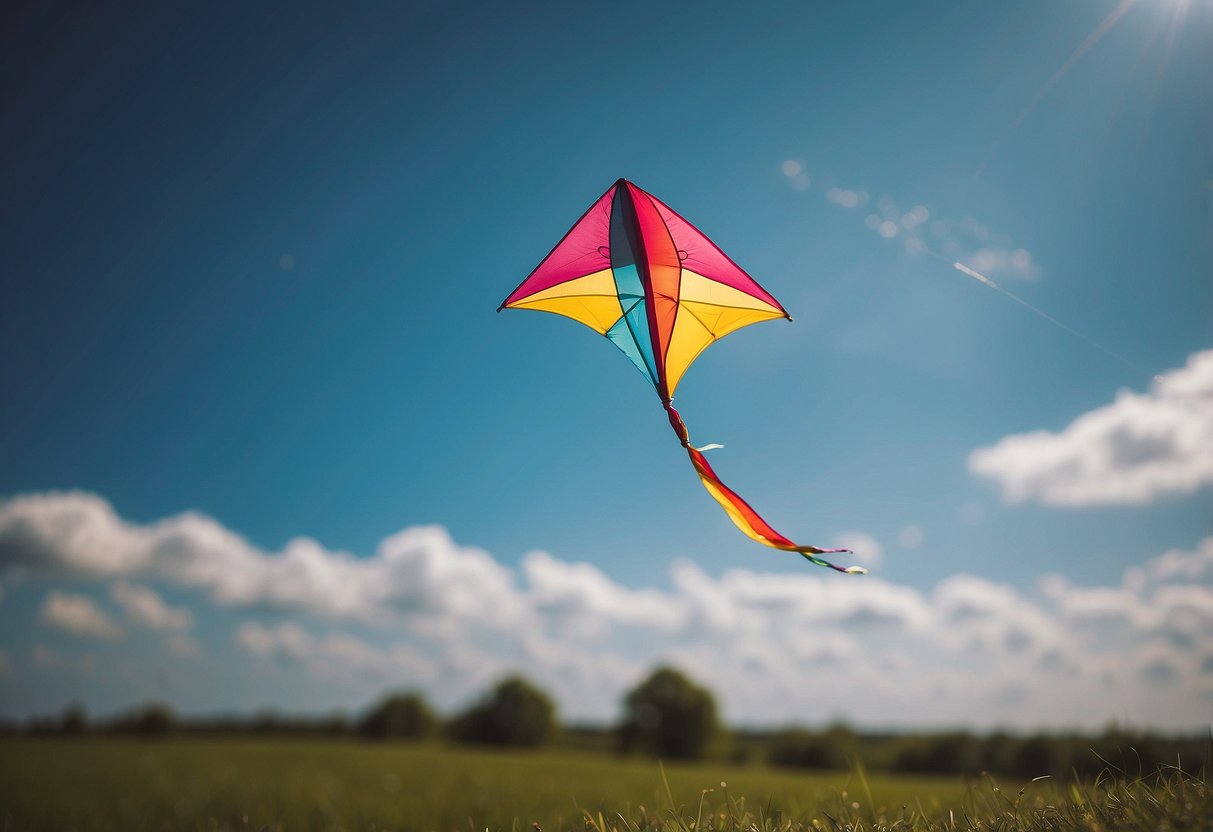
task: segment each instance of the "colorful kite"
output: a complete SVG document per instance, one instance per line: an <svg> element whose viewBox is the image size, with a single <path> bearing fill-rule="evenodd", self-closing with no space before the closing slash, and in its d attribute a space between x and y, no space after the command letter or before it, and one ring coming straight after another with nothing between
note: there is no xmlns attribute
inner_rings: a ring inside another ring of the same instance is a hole
<svg viewBox="0 0 1213 832"><path fill-rule="evenodd" d="M498 307L545 311L569 317L597 331L614 343L655 387L668 417L704 486L742 532L754 540L776 549L800 553L813 563L847 573L864 573L863 567L838 567L817 555L851 551L796 544L770 527L741 497L721 482L702 453L716 446L692 447L688 430L671 403L676 387L692 361L714 341L750 324L790 316L777 301L696 228L657 198L621 178L587 210L543 261Z"/></svg>

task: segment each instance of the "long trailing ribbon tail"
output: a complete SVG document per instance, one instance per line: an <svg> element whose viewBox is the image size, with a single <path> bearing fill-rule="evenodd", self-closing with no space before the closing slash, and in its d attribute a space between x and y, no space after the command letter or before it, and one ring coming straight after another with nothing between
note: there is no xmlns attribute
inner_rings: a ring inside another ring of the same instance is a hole
<svg viewBox="0 0 1213 832"><path fill-rule="evenodd" d="M700 479L705 488L742 532L753 540L775 549L799 553L812 563L849 574L864 574L868 570L859 566L840 567L818 556L824 554L852 552L848 549L826 549L805 545L798 545L775 530L742 498L723 483L716 474L701 451L690 445L689 433L679 414L670 404L666 402L665 407L671 426L685 448Z"/></svg>

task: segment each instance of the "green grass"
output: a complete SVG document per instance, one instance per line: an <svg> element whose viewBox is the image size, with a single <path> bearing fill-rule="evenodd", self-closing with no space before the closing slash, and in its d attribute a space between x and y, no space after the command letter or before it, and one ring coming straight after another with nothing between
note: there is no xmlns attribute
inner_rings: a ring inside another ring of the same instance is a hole
<svg viewBox="0 0 1213 832"><path fill-rule="evenodd" d="M545 832L808 832L812 830L945 829L1213 829L1213 807L1205 781L1175 776L1161 784L1108 782L1071 791L1046 782L996 786L987 777L968 785L956 779L804 773L722 764L669 765L570 752L498 752L458 750L438 745L371 745L353 742L222 740L6 740L0 741L0 830L145 829L316 829L437 831L530 830L535 823Z"/></svg>

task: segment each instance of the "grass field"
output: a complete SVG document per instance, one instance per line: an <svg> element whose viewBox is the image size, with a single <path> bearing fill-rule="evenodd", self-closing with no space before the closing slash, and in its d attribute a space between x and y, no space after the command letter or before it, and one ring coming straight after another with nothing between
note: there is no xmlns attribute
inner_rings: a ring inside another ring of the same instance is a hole
<svg viewBox="0 0 1213 832"><path fill-rule="evenodd" d="M1048 783L995 785L985 777L969 785L955 779L801 773L723 764L667 765L571 752L497 752L458 750L438 745L376 745L338 741L174 740L4 740L0 744L0 830L144 829L427 830L529 830L535 823L545 832L567 829L594 832L658 829L793 832L814 829L946 828L1057 829L1132 829L1147 816L1134 814L1124 826L1095 811L1096 790L1073 791ZM1213 829L1213 806L1203 780L1182 780L1173 788L1149 790L1149 795L1167 794L1151 819L1163 818L1173 829ZM1070 817L1075 823L1037 825L1051 806L1056 818ZM1148 804L1155 798L1120 794L1113 801ZM1074 825L1089 815L1091 824Z"/></svg>

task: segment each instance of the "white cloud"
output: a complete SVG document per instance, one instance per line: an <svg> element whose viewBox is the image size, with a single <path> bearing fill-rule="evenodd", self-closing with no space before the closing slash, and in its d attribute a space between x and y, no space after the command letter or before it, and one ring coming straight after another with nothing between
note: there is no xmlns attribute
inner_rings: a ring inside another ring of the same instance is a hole
<svg viewBox="0 0 1213 832"><path fill-rule="evenodd" d="M884 563L884 550L880 543L872 536L862 531L847 531L835 535L831 542L833 547L850 549L854 554L856 561L869 567L877 567Z"/></svg>
<svg viewBox="0 0 1213 832"><path fill-rule="evenodd" d="M832 202L846 208L854 208L861 207L867 203L868 197L867 192L832 187L826 191L826 197Z"/></svg>
<svg viewBox="0 0 1213 832"><path fill-rule="evenodd" d="M968 216L958 219L934 218L927 206L918 204L903 209L891 195L881 194L875 201L876 211L868 213L865 218L866 227L886 239L900 238L906 252L915 256L932 253L962 262L985 275L1033 280L1041 276L1041 270L1028 249L1015 245L1004 235L996 234L987 226ZM867 206L869 198L866 191L836 187L825 190L825 199L843 208L852 209Z"/></svg>
<svg viewBox="0 0 1213 832"><path fill-rule="evenodd" d="M921 527L912 524L904 527L898 532L898 540L901 546L907 549L916 549L921 546L924 540L924 533Z"/></svg>
<svg viewBox="0 0 1213 832"><path fill-rule="evenodd" d="M40 610L39 617L42 623L80 637L108 640L119 640L123 634L122 628L108 615L98 607L92 599L86 596L66 594L55 591L49 595Z"/></svg>
<svg viewBox="0 0 1213 832"><path fill-rule="evenodd" d="M1213 580L1213 538L1206 538L1194 552L1187 552L1180 550L1172 550L1148 562L1145 566L1146 575L1150 580L1159 581L1181 580L1192 582Z"/></svg>
<svg viewBox="0 0 1213 832"><path fill-rule="evenodd" d="M576 623L581 630L603 624L619 624L668 632L678 629L686 617L686 610L666 594L653 590L629 590L614 582L592 564L561 561L544 552L536 551L527 555L522 561L522 571L530 587L529 595L537 610L558 613ZM604 628L596 628L591 634L604 635Z"/></svg>
<svg viewBox="0 0 1213 832"><path fill-rule="evenodd" d="M168 637L165 643L170 653L177 656L187 658L193 658L199 656L204 652L201 644L195 639L191 637L180 633L176 633Z"/></svg>
<svg viewBox="0 0 1213 832"><path fill-rule="evenodd" d="M435 676L436 666L410 645L402 643L386 649L377 647L351 635L333 632L323 636L313 636L298 623L285 622L271 628L254 621L241 624L235 635L236 644L254 656L294 665L302 665L315 675L340 677L351 672L381 679L391 672L403 673L412 680L425 680Z"/></svg>
<svg viewBox="0 0 1213 832"><path fill-rule="evenodd" d="M1010 249L998 247L981 247L962 258L967 265L984 274L1010 274L1029 279L1039 275L1029 251L1023 248Z"/></svg>
<svg viewBox="0 0 1213 832"><path fill-rule="evenodd" d="M310 640L302 628L297 624L288 622L271 629L267 628L256 622L248 622L240 627L235 636L236 643L249 652L260 657L282 659L293 662L302 662L307 656Z"/></svg>
<svg viewBox="0 0 1213 832"><path fill-rule="evenodd" d="M678 584L690 601L705 606L722 598L730 599L737 619L748 620L750 632L772 632L785 625L847 629L894 630L901 632L919 632L930 626L931 613L922 595L915 590L872 577L844 582L829 576L806 573L758 573L747 570L728 570L718 580L706 575L694 564L683 562L678 567L685 577ZM685 580L687 574L695 574L696 581Z"/></svg>
<svg viewBox="0 0 1213 832"><path fill-rule="evenodd" d="M806 171L802 161L795 159L787 159L781 165L781 170L793 188L797 190L805 190L809 189L811 182L810 178Z"/></svg>
<svg viewBox="0 0 1213 832"><path fill-rule="evenodd" d="M130 621L138 626L157 631L180 631L189 630L193 623L192 615L185 608L174 608L167 605L155 591L147 587L131 584L125 581L119 581L111 586L111 597L123 610Z"/></svg>
<svg viewBox="0 0 1213 832"><path fill-rule="evenodd" d="M122 522L107 502L89 493L47 493L21 496L0 502L0 569L11 571L27 567L37 570L96 577L125 574L138 566L145 556L146 545L143 532Z"/></svg>
<svg viewBox="0 0 1213 832"><path fill-rule="evenodd" d="M456 617L498 629L512 623L525 611L511 573L482 550L456 546L442 527L410 528L384 540L373 557L363 558L327 549L307 538L294 539L279 553L265 553L210 518L189 512L141 527L121 520L106 501L93 494L72 492L20 496L0 502L0 573L26 570L71 577L93 578L137 576L204 591L219 605L297 610L335 618L384 621L406 612L415 616Z"/></svg>
<svg viewBox="0 0 1213 832"><path fill-rule="evenodd" d="M991 446L972 451L967 462L972 473L995 481L1007 502L1016 503L1032 499L1056 506L1141 505L1171 494L1188 494L1213 482L1213 349L1192 354L1185 367L1160 376L1145 395L1122 390L1112 403L1082 415L1058 433L1042 430L1005 437Z"/></svg>
<svg viewBox="0 0 1213 832"><path fill-rule="evenodd" d="M567 718L613 718L621 695L657 662L673 662L715 690L730 721L766 724L844 716L861 724L1096 727L1115 716L1162 728L1187 728L1207 722L1206 696L1213 688L1208 645L1213 643L1213 537L1186 551L1170 551L1127 571L1118 584L1083 587L1051 574L1030 592L974 575L952 575L925 591L871 577L849 578L787 562L786 573L734 569L713 575L689 560L674 561L666 588L624 586L596 566L532 551L515 572L482 551L458 546L438 527L411 529L389 537L367 558L329 550L312 541L295 541L278 554L262 553L212 520L189 514L141 527L109 519L104 527L144 551L136 557L116 551L95 529L86 535L109 553L104 563L128 563L129 578L118 577L113 597L141 627L159 621L174 653L194 655L204 646L186 637L183 622L150 586L130 584L136 574L147 584L191 588L220 606L245 610L233 643L256 664L258 676L298 687L299 673L351 697L343 704L360 706L389 686L418 684L446 708L458 704L506 671L523 671L554 694ZM55 497L47 497L8 514L8 523L48 529L46 538L21 537L19 552L0 522L0 562L31 571L110 581L117 576L92 564L53 523ZM54 593L43 616L76 621L76 632L118 627L86 597ZM93 516L113 515L101 499L94 497ZM245 578L216 574L235 564ZM81 494L58 497L78 510ZM48 649L38 664L60 663ZM248 674L237 662L229 673Z"/></svg>
<svg viewBox="0 0 1213 832"><path fill-rule="evenodd" d="M62 660L54 650L48 646L43 644L36 644L31 651L31 658L35 666L44 669L54 668L62 665Z"/></svg>
<svg viewBox="0 0 1213 832"><path fill-rule="evenodd" d="M1072 587L1062 579L1056 588L1049 589L1062 620L1071 626L1109 629L1113 627L1123 627L1129 630L1144 630L1151 626L1155 616L1152 607L1137 593L1122 587L1098 587L1084 588Z"/></svg>

